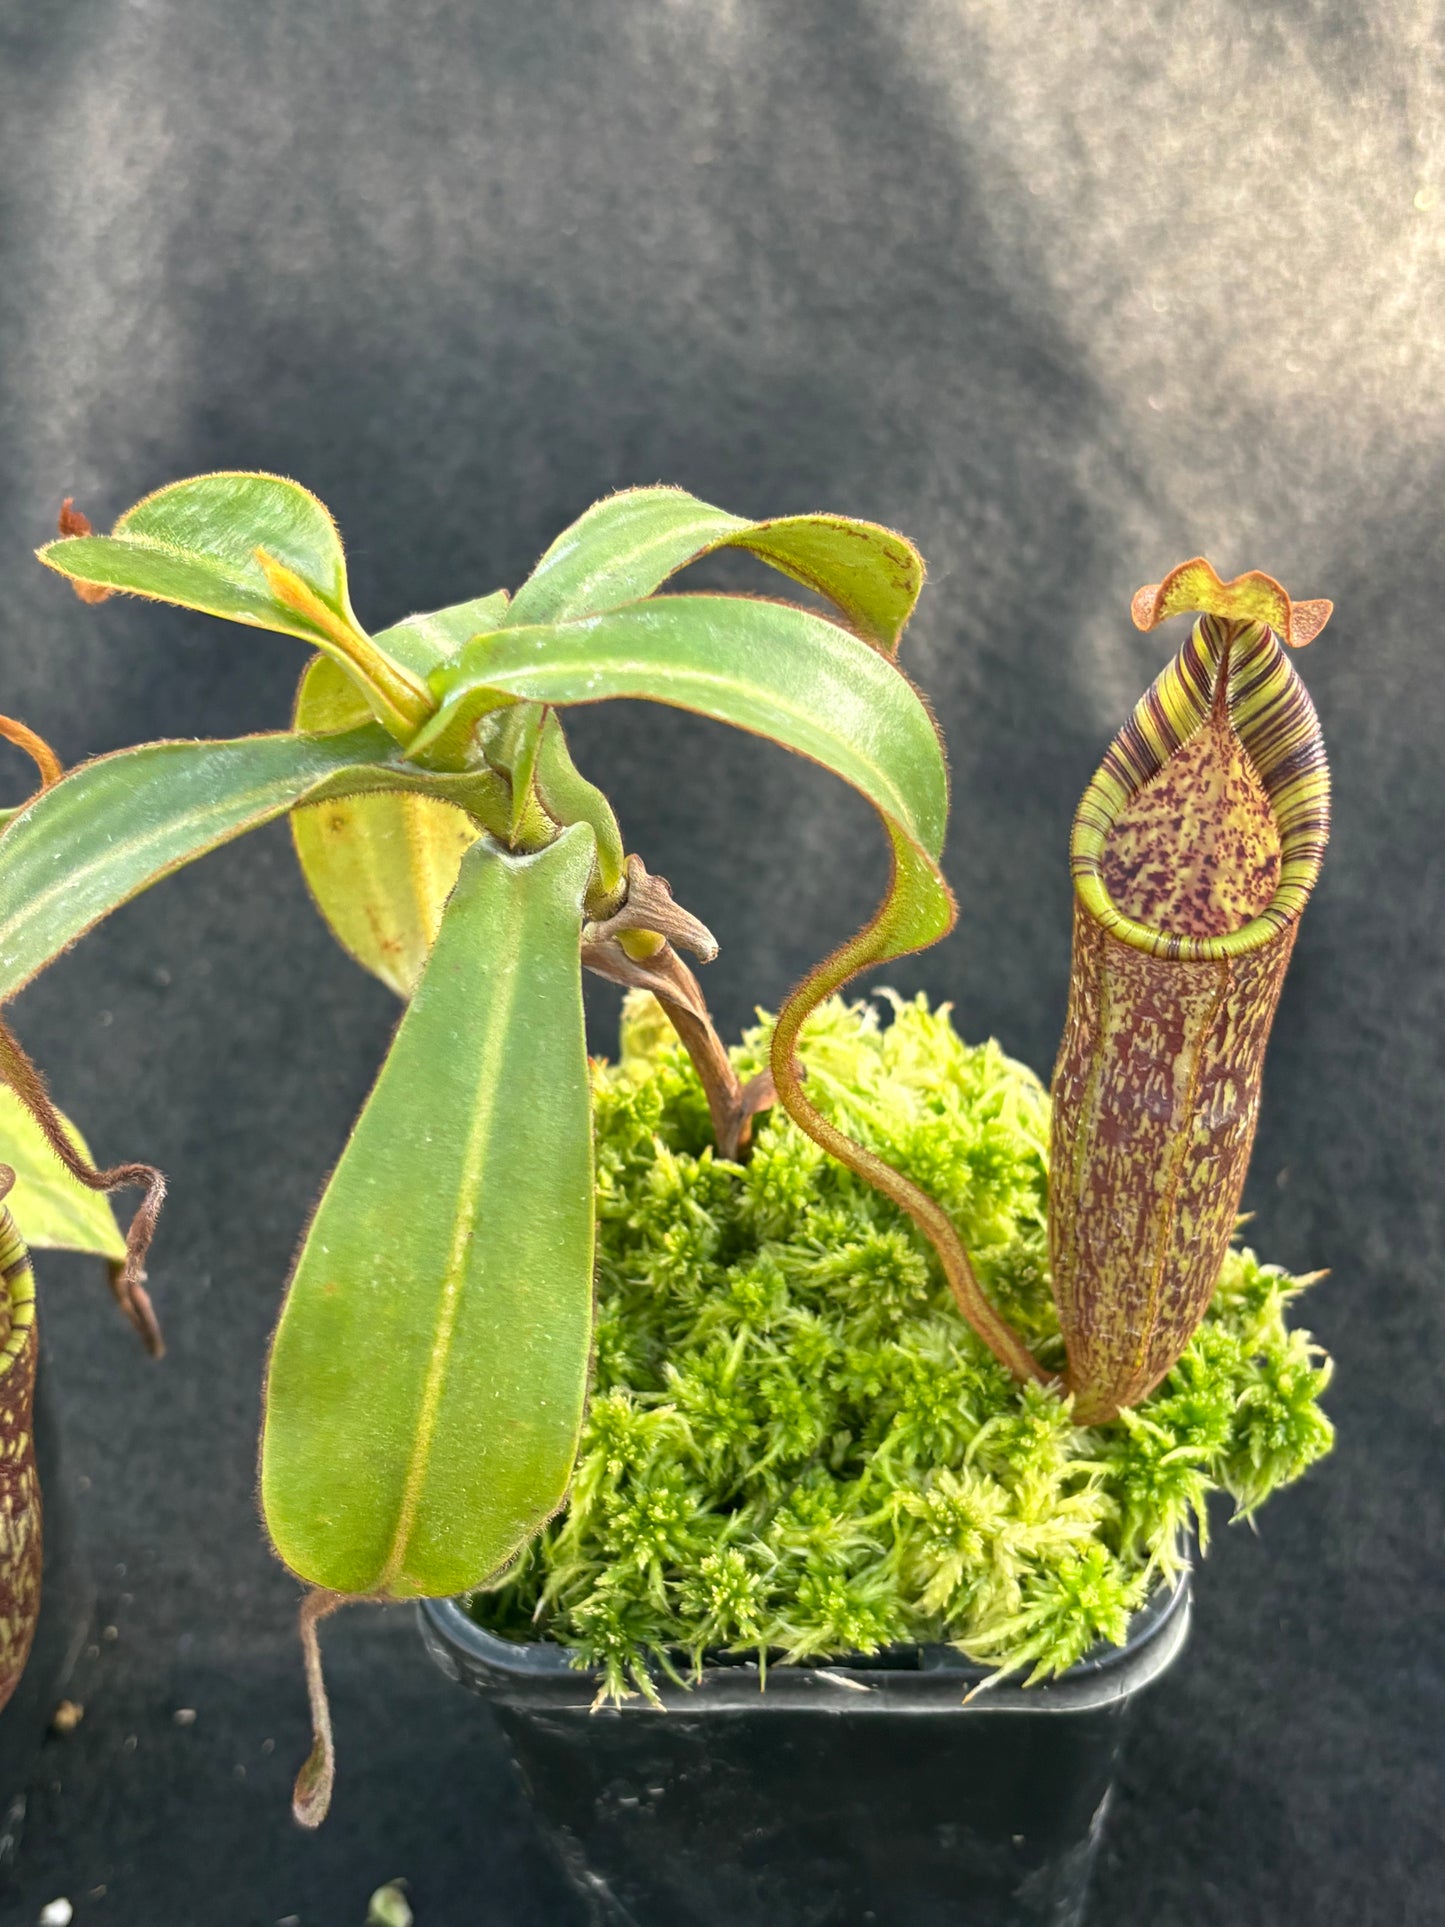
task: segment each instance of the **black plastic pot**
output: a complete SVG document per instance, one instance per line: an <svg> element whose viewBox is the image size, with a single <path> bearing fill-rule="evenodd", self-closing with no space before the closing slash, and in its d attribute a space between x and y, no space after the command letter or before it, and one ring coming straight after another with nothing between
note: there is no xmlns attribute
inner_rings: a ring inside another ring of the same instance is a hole
<svg viewBox="0 0 1445 1927"><path fill-rule="evenodd" d="M478 1629L456 1601L422 1601L419 1623L436 1664L491 1705L545 1834L597 1922L660 1927L1078 1927L1132 1699L1172 1663L1188 1635L1188 1577L1137 1617L1124 1648L1101 1648L1057 1680L1029 1688L1007 1681L964 1699L987 1675L948 1647L904 1649L828 1667L771 1667L762 1692L756 1666L716 1664L689 1691L662 1684L663 1713L637 1702L591 1712L596 1677L570 1668L564 1648L545 1643L515 1645Z"/></svg>
<svg viewBox="0 0 1445 1927"><path fill-rule="evenodd" d="M89 1631L95 1591L76 1537L73 1509L63 1468L60 1433L49 1369L42 1349L36 1384L35 1441L43 1504L43 1564L41 1608L30 1656L18 1686L0 1715L0 1879L13 1863L20 1844L30 1784L36 1772L40 1748Z"/></svg>

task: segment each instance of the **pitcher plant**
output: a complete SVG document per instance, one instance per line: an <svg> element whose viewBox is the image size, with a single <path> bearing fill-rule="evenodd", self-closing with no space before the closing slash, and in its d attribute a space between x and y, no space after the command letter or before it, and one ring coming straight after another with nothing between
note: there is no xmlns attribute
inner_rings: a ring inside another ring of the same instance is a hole
<svg viewBox="0 0 1445 1927"><path fill-rule="evenodd" d="M1055 1080L1049 1236L1068 1375L1046 1371L982 1288L952 1219L924 1190L830 1122L811 1099L796 1049L810 1013L858 973L933 944L953 927L957 909L940 867L949 795L939 732L896 657L925 575L915 548L888 528L828 514L746 522L674 488L633 489L598 502L556 540L523 585L367 633L352 610L336 525L314 495L274 475L226 473L161 488L98 537L70 505L42 558L91 603L119 590L289 635L309 648L290 729L232 741L155 743L93 760L51 783L0 832L0 998L8 998L109 911L209 849L286 814L315 903L345 948L406 1001L393 1042L314 1216L291 1278L269 1359L260 1463L261 1508L278 1557L309 1587L301 1618L317 1741L297 1784L296 1813L309 1825L325 1814L334 1767L315 1628L337 1603L466 1592L503 1569L565 1501L588 1389L594 1266L593 1143L581 971L654 993L697 1067L721 1159L746 1160L755 1115L772 1104L905 1212L932 1246L962 1316L1015 1378L1055 1390L1079 1425L1104 1424L1159 1382L1205 1312L1234 1224L1254 1127L1265 1038L1327 829L1327 779L1315 714L1282 649L1318 632L1330 605L1296 603L1260 574L1223 584L1205 562L1189 562L1134 600L1140 628L1190 610L1201 620L1118 737L1082 801L1074 832L1075 942L1068 1021ZM607 798L572 764L562 718L569 706L621 698L680 707L768 738L840 776L874 806L892 853L886 897L865 930L810 972L776 1017L769 1070L741 1084L682 951L707 961L717 944L628 847ZM657 593L689 561L738 547L825 598L832 612L726 593ZM1 1066L22 1106L41 1116L39 1081L16 1045ZM154 1212L142 1212L121 1294L135 1316L138 1260Z"/></svg>

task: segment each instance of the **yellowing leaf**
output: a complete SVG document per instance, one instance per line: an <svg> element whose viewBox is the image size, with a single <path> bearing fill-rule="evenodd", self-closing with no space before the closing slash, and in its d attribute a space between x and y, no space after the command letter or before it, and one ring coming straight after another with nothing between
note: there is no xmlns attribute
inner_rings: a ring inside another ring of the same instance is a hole
<svg viewBox="0 0 1445 1927"><path fill-rule="evenodd" d="M121 1262L126 1254L125 1241L108 1198L83 1186L68 1172L48 1146L37 1123L9 1086L0 1085L0 1162L13 1167L17 1180L8 1204L29 1247L81 1251ZM69 1138L87 1162L94 1163L84 1138L71 1120L61 1117Z"/></svg>
<svg viewBox="0 0 1445 1927"><path fill-rule="evenodd" d="M458 807L413 792L339 798L292 812L291 823L298 859L315 903L342 947L402 998L411 996L436 936L444 905L454 886L462 857L478 833L474 820ZM298 732L315 733L348 730L367 720L364 701L348 678L328 658L317 656L302 677L293 721Z"/></svg>

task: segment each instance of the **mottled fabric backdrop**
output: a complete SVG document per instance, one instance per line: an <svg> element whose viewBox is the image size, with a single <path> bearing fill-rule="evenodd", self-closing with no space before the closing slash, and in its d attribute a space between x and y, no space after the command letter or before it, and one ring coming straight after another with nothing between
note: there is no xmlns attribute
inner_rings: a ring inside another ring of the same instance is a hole
<svg viewBox="0 0 1445 1927"><path fill-rule="evenodd" d="M355 605L368 626L519 581L554 531L603 491L667 479L748 517L830 507L897 525L922 546L931 577L904 651L948 735L956 795L946 862L964 910L955 936L889 978L955 1001L960 1026L1049 1070L1067 988L1069 814L1104 744L1178 639L1131 629L1130 591L1194 552L1337 601L1335 622L1302 660L1337 770L1337 835L1284 994L1250 1195L1257 1247L1295 1269L1330 1265L1310 1319L1337 1358L1338 1454L1246 1531L1218 1523L1188 1658L1141 1706L1090 1919L1116 1927L1412 1926L1438 1920L1442 1879L1442 1158L1441 577L1445 83L1438 4L1152 0L1076 8L1027 0L409 0L4 0L0 8L0 699L73 759L157 735L225 735L283 724L302 653L292 642L130 602L87 610L29 558L70 492L102 527L146 489L201 469L260 466L301 478L333 507L349 544ZM291 1828L285 1795L306 1740L291 1583L267 1558L253 1495L263 1351L294 1242L377 1064L396 1008L338 952L311 910L279 826L185 872L115 918L20 1000L17 1023L103 1156L156 1159L173 1181L151 1273L171 1356L148 1366L81 1261L45 1259L39 1281L80 1510L113 1636L81 1665L82 1727L50 1746L6 1920L68 1895L81 1923L361 1923L371 1886L406 1875L420 1927L580 1921L541 1855L478 1712L428 1667L407 1613L343 1615L326 1634L341 1765L333 1820L316 1839ZM614 794L630 841L724 940L708 989L734 1027L865 916L883 880L881 841L864 807L822 773L704 723L624 705L577 717L577 757ZM604 991L592 1009L602 1047L616 1010Z"/></svg>

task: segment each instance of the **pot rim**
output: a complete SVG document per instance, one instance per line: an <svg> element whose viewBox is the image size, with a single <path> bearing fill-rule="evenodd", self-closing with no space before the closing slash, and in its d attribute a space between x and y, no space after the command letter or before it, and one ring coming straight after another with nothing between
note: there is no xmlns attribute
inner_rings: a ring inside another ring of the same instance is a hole
<svg viewBox="0 0 1445 1927"><path fill-rule="evenodd" d="M1056 1713L1093 1711L1131 1697L1165 1672L1185 1645L1192 1616L1191 1571L1186 1566L1133 1617L1123 1646L1099 1645L1064 1674L1028 1687L1017 1677L996 1680L991 1670L946 1645L894 1647L874 1656L854 1656L826 1665L771 1664L763 1678L756 1660L707 1661L700 1678L682 1688L662 1674L652 1676L663 1710L854 1713ZM525 1703L605 1717L658 1711L639 1696L618 1706L597 1705L601 1674L573 1664L571 1650L553 1641L514 1642L487 1631L471 1620L459 1598L418 1600L418 1625L433 1660L448 1677L500 1703Z"/></svg>

